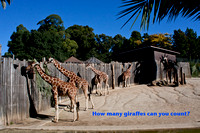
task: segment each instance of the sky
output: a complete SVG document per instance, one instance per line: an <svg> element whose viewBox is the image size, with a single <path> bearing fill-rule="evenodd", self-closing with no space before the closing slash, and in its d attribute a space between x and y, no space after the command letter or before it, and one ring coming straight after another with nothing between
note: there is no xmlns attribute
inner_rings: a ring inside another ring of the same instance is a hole
<svg viewBox="0 0 200 133"><path fill-rule="evenodd" d="M94 29L94 34L103 34L114 37L115 35L120 34L128 39L131 35L132 31L139 31L142 35L145 33L151 34L166 33L173 34L174 30L180 29L185 32L187 27L192 29L196 32L199 37L200 33L200 26L198 21L194 21L190 19L179 17L174 21L169 22L165 19L159 23L154 24L150 23L149 30L140 30L140 26L141 18L138 19L131 30L130 28L132 24L130 21L125 27L121 29L121 27L126 21L129 17L125 17L117 20L118 16L116 15L124 8L119 8L122 4L122 0L77 0L17 0L13 0L11 5L7 5L5 11L1 6L0 9L0 44L2 45L2 49L1 54L4 55L4 53L8 51L7 45L13 32L15 32L18 25L22 24L30 31L33 29L37 30L40 26L36 24L40 21L44 19L48 16L52 14L56 14L60 16L64 22L64 26L66 29L71 26L75 25L75 24L84 26L88 25L90 27Z"/></svg>

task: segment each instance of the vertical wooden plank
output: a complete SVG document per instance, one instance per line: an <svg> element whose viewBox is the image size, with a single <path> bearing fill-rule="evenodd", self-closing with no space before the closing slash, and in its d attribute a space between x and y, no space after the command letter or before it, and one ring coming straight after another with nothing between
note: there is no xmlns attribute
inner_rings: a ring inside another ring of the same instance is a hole
<svg viewBox="0 0 200 133"><path fill-rule="evenodd" d="M135 62L131 62L133 65L131 71L131 76L130 83L133 84L134 84L134 71L136 66Z"/></svg>
<svg viewBox="0 0 200 133"><path fill-rule="evenodd" d="M11 58L5 58L5 64L4 69L6 73L5 74L5 82L4 80L5 86L6 96L5 101L6 99L5 111L6 119L5 117L6 121L6 124L9 125L11 121L11 111L12 113L11 106L11 101L12 97L11 92L11 72L12 74L11 69Z"/></svg>
<svg viewBox="0 0 200 133"><path fill-rule="evenodd" d="M112 76L111 63L107 64L104 65L106 66L105 69L106 71L109 76L109 87L112 87Z"/></svg>
<svg viewBox="0 0 200 133"><path fill-rule="evenodd" d="M184 72L183 74L184 84L186 84L186 77Z"/></svg>
<svg viewBox="0 0 200 133"><path fill-rule="evenodd" d="M4 119L3 117L4 121L4 125L6 125L7 121L6 113L7 109L7 100L6 102L7 97L6 84L6 80L7 72L3 72L2 75L2 93L4 94L2 103L3 105L3 111ZM7 64L7 58L3 58L2 71L5 71L5 68Z"/></svg>
<svg viewBox="0 0 200 133"><path fill-rule="evenodd" d="M115 69L114 64L111 64L112 70L112 89L115 89Z"/></svg>
<svg viewBox="0 0 200 133"><path fill-rule="evenodd" d="M17 120L17 108L18 104L17 106L18 96L18 89L19 85L18 81L19 77L19 74L17 70L18 69L18 65L19 61L17 60L12 59L11 66L12 73L11 74L12 90L11 94L12 92L12 100L11 98L12 108L11 106L12 110L12 121L14 124Z"/></svg>
<svg viewBox="0 0 200 133"><path fill-rule="evenodd" d="M23 120L24 116L29 117L30 115L29 111L29 107L30 105L28 101L29 101L28 92L30 79L29 81L28 77L25 77L24 80L20 81L23 83L24 83L23 91L20 91L20 92L22 95L22 103L24 103L22 106L22 115L21 116ZM24 60L23 62L24 66L28 66L28 62L27 62Z"/></svg>
<svg viewBox="0 0 200 133"><path fill-rule="evenodd" d="M0 127L2 123L3 125L3 114L4 116L3 111L3 97L4 97L3 93L3 89L2 86L3 88L2 83L2 72L3 74L2 69L2 65L3 61L2 63L1 50L1 43L0 46Z"/></svg>
<svg viewBox="0 0 200 133"><path fill-rule="evenodd" d="M183 73L183 69L184 68L180 67L180 76L181 80L180 84L183 85L184 84ZM179 82L179 79L177 79L177 82Z"/></svg>

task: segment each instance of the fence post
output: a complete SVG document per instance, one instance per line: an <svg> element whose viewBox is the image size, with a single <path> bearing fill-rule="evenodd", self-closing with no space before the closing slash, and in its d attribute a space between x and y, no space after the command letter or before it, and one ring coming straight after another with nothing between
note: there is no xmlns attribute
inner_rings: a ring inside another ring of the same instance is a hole
<svg viewBox="0 0 200 133"><path fill-rule="evenodd" d="M3 92L2 89L2 65L1 52L1 43L0 45L0 130L3 126L2 127L3 123L2 121L3 113L3 107L2 100L3 102L2 95L3 95L2 92Z"/></svg>
<svg viewBox="0 0 200 133"><path fill-rule="evenodd" d="M112 69L111 67L112 71L112 89L115 89L115 71L114 64L111 64Z"/></svg>
<svg viewBox="0 0 200 133"><path fill-rule="evenodd" d="M185 73L183 73L183 76L184 84L186 84Z"/></svg>
<svg viewBox="0 0 200 133"><path fill-rule="evenodd" d="M182 70L182 67L180 67L180 77L181 77L181 85L183 85L184 84L184 81L183 81L183 70ZM178 79L177 79L178 80ZM178 81L177 81L178 82Z"/></svg>

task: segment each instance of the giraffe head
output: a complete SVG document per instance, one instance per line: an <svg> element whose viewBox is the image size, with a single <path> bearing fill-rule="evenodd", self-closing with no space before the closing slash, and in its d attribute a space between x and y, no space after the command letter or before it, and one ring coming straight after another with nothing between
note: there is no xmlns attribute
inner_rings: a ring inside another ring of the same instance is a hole
<svg viewBox="0 0 200 133"><path fill-rule="evenodd" d="M34 65L39 65L39 63L35 60L30 62L29 63L29 64L26 68L26 70L27 72L31 70L36 66Z"/></svg>
<svg viewBox="0 0 200 133"><path fill-rule="evenodd" d="M168 62L168 60L167 55L165 55L160 58L160 62L164 64Z"/></svg>
<svg viewBox="0 0 200 133"><path fill-rule="evenodd" d="M51 57L49 58L47 63L54 63L54 58Z"/></svg>
<svg viewBox="0 0 200 133"><path fill-rule="evenodd" d="M86 70L89 70L87 69L92 68L92 65L91 64L87 64L86 66Z"/></svg>

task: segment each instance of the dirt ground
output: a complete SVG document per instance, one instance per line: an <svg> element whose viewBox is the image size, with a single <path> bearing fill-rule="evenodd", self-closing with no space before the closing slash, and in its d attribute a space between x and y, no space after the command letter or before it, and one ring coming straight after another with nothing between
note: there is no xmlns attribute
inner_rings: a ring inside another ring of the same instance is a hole
<svg viewBox="0 0 200 133"><path fill-rule="evenodd" d="M72 122L73 117L73 113L63 110L63 105L69 104L68 102L62 103L62 106L60 106L59 114L60 118L58 123L50 122L54 115L54 107L44 112L40 112L40 117L36 118L30 118L22 122L5 127L7 128L30 129L37 129L60 130L121 130L144 129L155 129L178 128L200 128L200 78L192 78L187 80L187 85L181 85L178 87L155 86L139 85L131 85L131 87L125 88L117 88L113 90L110 90L110 94L106 96L100 96L92 95L95 106L95 108L91 110L91 104L89 101L89 107L88 111L84 111L85 104L84 102L84 98L79 96L80 104L81 105L79 113L80 116L79 121ZM121 114L121 117L116 115L116 113ZM105 113L105 116L101 116L102 113ZM109 116L112 114L114 116Z"/></svg>

